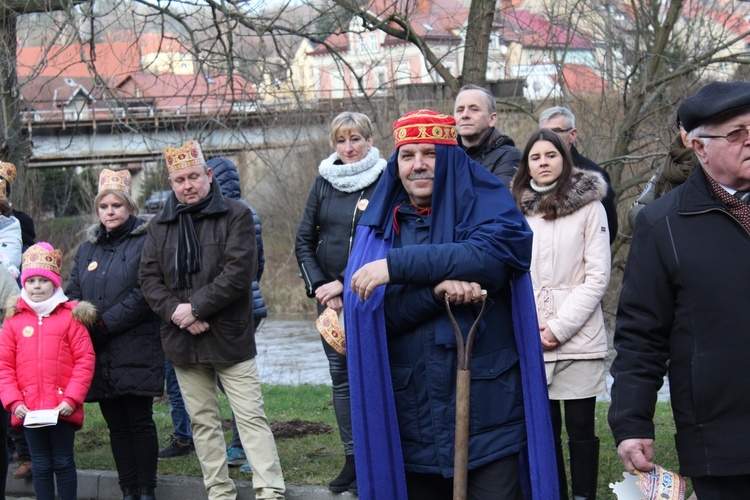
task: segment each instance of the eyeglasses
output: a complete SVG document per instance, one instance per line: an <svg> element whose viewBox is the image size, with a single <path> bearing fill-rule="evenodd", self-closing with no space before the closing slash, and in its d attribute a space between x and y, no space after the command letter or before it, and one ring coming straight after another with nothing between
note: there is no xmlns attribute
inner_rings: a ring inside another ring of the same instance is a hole
<svg viewBox="0 0 750 500"><path fill-rule="evenodd" d="M727 135L701 135L697 137L702 138L721 138L726 139L728 143L733 144L744 142L748 137L748 130L750 127L750 125L730 131Z"/></svg>
<svg viewBox="0 0 750 500"><path fill-rule="evenodd" d="M549 129L553 132L559 134L563 133L567 133L574 129L571 126L570 128L564 129L559 128L555 128Z"/></svg>

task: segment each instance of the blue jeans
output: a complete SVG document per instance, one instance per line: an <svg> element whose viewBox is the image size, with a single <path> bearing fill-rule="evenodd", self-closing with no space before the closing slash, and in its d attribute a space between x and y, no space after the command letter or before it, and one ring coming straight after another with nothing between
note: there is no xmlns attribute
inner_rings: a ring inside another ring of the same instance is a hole
<svg viewBox="0 0 750 500"><path fill-rule="evenodd" d="M165 358L165 376L167 387L167 393L170 404L170 410L174 430L173 435L181 444L190 443L192 439L192 434L190 426L190 418L186 410L175 373L173 365Z"/></svg>
<svg viewBox="0 0 750 500"><path fill-rule="evenodd" d="M37 500L55 500L55 478L56 478L59 500L75 500L77 496L77 479L76 466L74 458L74 442L76 426L70 422L59 421L57 425L37 428L25 428L24 432L29 446L33 468L33 485Z"/></svg>

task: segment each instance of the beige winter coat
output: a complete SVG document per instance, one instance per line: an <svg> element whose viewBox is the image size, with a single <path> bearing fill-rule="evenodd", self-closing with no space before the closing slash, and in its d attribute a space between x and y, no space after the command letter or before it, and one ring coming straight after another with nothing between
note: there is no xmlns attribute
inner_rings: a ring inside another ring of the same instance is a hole
<svg viewBox="0 0 750 500"><path fill-rule="evenodd" d="M560 216L553 220L544 220L536 210L544 196L529 189L522 197L520 204L534 233L531 266L531 273L540 325L547 324L560 344L555 349L543 352L545 361L577 359L597 359L606 357L608 351L601 302L610 278L611 263L607 217L600 200L606 193L606 184L601 176L594 172L574 170L573 188L557 205Z"/></svg>

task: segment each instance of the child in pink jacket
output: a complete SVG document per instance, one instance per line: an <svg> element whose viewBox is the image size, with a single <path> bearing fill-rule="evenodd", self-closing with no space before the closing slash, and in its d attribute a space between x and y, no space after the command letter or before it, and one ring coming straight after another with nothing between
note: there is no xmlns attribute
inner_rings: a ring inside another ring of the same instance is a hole
<svg viewBox="0 0 750 500"><path fill-rule="evenodd" d="M23 287L20 298L13 299L6 308L6 317L0 335L0 398L5 409L12 413L12 426L21 427L28 411L47 409L59 411L57 424L43 427L25 427L24 431L29 445L33 467L33 483L36 497L40 500L55 500L55 477L60 500L74 500L77 495L77 477L74 456L74 434L83 425L83 404L94 373L95 355L86 325L93 323L96 317L96 310L91 304L70 302L60 287L61 279L62 253L47 243L39 243L29 248L23 255L21 280Z"/></svg>

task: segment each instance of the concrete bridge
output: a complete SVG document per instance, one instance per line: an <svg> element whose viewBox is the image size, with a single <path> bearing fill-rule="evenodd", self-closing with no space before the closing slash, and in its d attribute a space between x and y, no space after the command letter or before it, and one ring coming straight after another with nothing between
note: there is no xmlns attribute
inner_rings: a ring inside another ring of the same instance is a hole
<svg viewBox="0 0 750 500"><path fill-rule="evenodd" d="M61 116L56 120L28 123L26 131L32 142L32 154L28 168L79 167L95 166L115 169L128 168L133 176L134 198L139 196L145 171L163 169L163 151L166 146L179 146L189 139L198 139L206 157L225 156L234 161L244 178L258 177L251 170L262 167L275 157L288 154L290 150L321 141L326 141L331 110L292 111L276 110L236 116L203 115L159 117L131 115L126 118L108 116L108 120L89 115ZM264 161L256 161L259 155L264 157Z"/></svg>

